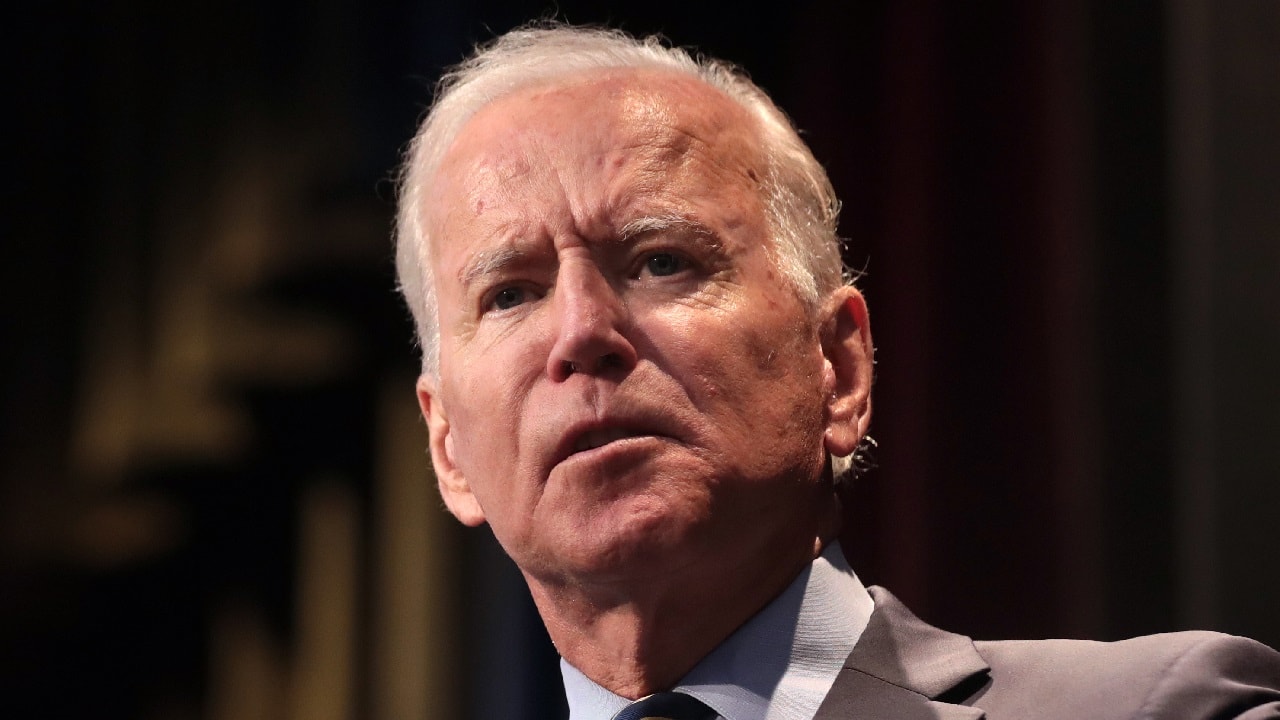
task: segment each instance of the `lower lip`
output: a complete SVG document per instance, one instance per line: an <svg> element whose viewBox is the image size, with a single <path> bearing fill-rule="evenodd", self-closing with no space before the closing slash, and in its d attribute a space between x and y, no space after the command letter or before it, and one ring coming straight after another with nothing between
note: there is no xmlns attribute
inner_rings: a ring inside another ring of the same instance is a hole
<svg viewBox="0 0 1280 720"><path fill-rule="evenodd" d="M574 452L559 463L561 465L575 465L581 463L601 462L615 458L617 455L645 451L666 439L659 436L649 435L638 435L618 439L597 447L585 450Z"/></svg>

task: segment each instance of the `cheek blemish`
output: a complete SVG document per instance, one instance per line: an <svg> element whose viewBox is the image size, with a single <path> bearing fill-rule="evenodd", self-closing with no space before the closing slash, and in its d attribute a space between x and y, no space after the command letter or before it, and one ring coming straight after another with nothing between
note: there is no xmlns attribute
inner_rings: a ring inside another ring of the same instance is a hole
<svg viewBox="0 0 1280 720"><path fill-rule="evenodd" d="M481 215L484 211L486 206L484 199L479 199L474 203L473 209L474 215Z"/></svg>

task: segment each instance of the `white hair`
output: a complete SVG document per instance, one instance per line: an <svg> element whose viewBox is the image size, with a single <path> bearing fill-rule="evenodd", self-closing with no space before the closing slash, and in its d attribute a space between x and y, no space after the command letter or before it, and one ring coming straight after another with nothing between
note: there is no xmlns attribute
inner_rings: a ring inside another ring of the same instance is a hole
<svg viewBox="0 0 1280 720"><path fill-rule="evenodd" d="M439 165L464 125L484 106L515 91L553 83L588 72L615 69L665 70L693 77L726 94L754 118L765 165L764 188L766 217L775 245L773 254L782 274L812 315L826 296L846 282L836 229L840 206L826 173L783 112L739 69L723 61L691 55L687 50L668 46L657 36L638 39L618 30L574 27L556 24L518 28L477 49L471 57L445 73L438 84L434 102L407 150L400 178L396 244L396 261L399 285L415 321L424 374L435 376L439 369L439 319L430 259L431 229L424 219L425 204ZM837 478L849 471L852 456L832 459Z"/></svg>

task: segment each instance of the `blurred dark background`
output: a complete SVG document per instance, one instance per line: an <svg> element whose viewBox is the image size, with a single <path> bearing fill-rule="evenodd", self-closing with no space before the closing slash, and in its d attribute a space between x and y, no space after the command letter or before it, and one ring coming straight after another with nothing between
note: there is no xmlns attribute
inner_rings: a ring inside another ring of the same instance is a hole
<svg viewBox="0 0 1280 720"><path fill-rule="evenodd" d="M0 504L0 713L6 717L248 720L260 718L558 718L563 710L555 659L516 573L484 531L463 531L439 507L412 392L416 364L406 315L393 291L390 243L395 167L441 69L493 34L554 10L545 2L223 0L200 3L60 1L8 12L9 141L4 244L3 384ZM888 585L928 621L979 637L1119 637L1194 626L1280 640L1280 78L1280 4L1271 0L1066 3L800 0L759 9L737 2L561 2L559 17L665 36L744 65L801 127L845 202L842 228L871 306L879 359L874 428L879 468L862 479L849 502L845 547L864 581Z"/></svg>

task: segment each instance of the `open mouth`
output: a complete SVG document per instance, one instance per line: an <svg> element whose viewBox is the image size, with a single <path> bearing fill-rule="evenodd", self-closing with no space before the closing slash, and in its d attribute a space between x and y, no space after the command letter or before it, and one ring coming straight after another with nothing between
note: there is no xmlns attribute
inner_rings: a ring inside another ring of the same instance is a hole
<svg viewBox="0 0 1280 720"><path fill-rule="evenodd" d="M648 438L670 438L667 434L658 430L647 423L640 424L584 423L564 435L559 447L552 457L552 465L558 464L578 455L624 441Z"/></svg>
<svg viewBox="0 0 1280 720"><path fill-rule="evenodd" d="M548 470L576 456L601 460L603 456L597 457L598 452L609 452L603 448L616 448L619 452L628 453L654 449L652 441L683 444L683 438L687 433L667 409L654 407L650 404L618 398L614 398L608 411L599 415L584 413L562 425L556 444L550 448L546 457Z"/></svg>
<svg viewBox="0 0 1280 720"><path fill-rule="evenodd" d="M576 453L594 449L615 441L631 437L635 437L648 434L621 428L604 428L584 432L576 438L572 447L572 452Z"/></svg>

